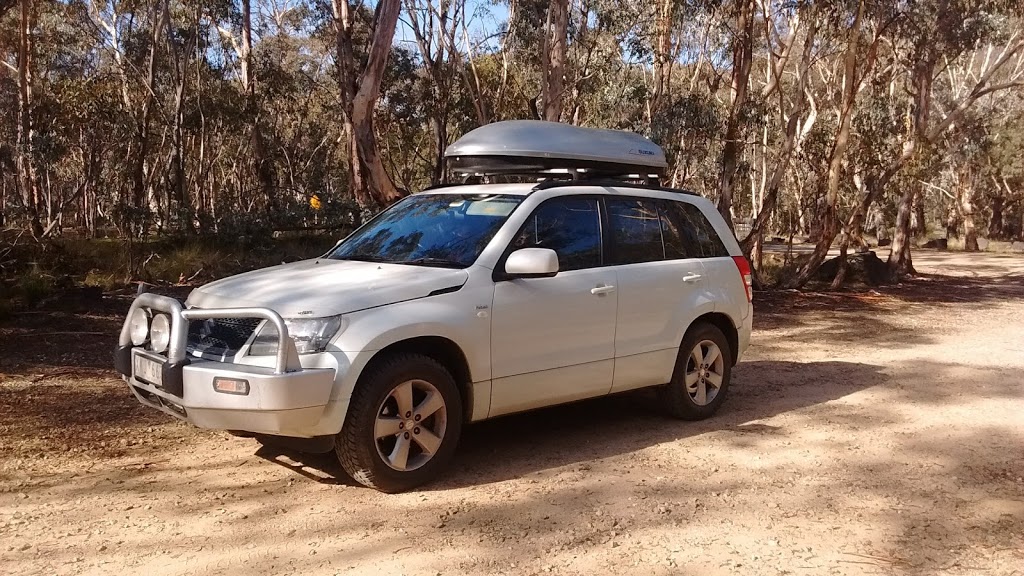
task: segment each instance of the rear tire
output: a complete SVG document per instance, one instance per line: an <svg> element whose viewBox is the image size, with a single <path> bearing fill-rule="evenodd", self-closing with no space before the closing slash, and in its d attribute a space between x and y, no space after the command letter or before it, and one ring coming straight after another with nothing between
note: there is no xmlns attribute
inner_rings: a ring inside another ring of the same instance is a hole
<svg viewBox="0 0 1024 576"><path fill-rule="evenodd" d="M674 417L687 420L701 420L712 416L725 400L730 382L733 353L726 338L720 329L711 324L697 323L688 330L681 344L671 382L661 390L661 399L669 414Z"/></svg>
<svg viewBox="0 0 1024 576"><path fill-rule="evenodd" d="M386 493L402 492L429 482L442 473L453 457L462 428L463 412L461 396L453 377L442 365L432 358L416 354L399 354L374 362L359 381L351 399L345 423L335 442L335 451L344 470L357 482Z"/></svg>

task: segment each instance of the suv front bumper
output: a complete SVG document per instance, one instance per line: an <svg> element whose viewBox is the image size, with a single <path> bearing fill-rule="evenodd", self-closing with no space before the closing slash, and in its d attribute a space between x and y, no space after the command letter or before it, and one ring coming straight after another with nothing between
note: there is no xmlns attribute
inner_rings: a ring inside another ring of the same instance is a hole
<svg viewBox="0 0 1024 576"><path fill-rule="evenodd" d="M203 428L245 431L286 436L308 437L316 435L317 426L330 402L336 371L330 368L301 368L292 340L282 319L273 310L256 308L183 310L178 300L151 294L142 294L132 304L115 353L115 367L128 384L131 391L141 403ZM188 320L211 318L260 317L272 322L278 326L280 352L273 368L195 359L185 356ZM169 315L171 320L171 341L165 356L132 344L128 328L133 312L140 307ZM244 381L244 391L225 392L214 387L218 379Z"/></svg>

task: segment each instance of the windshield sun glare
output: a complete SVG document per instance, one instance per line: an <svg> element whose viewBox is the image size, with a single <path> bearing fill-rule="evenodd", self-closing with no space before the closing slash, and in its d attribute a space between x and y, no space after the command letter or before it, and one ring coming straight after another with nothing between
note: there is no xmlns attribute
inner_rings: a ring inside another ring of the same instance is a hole
<svg viewBox="0 0 1024 576"><path fill-rule="evenodd" d="M466 268L473 263L523 198L512 195L482 195L425 194L411 196L394 205L354 233L337 247L328 257L334 259L457 268Z"/></svg>

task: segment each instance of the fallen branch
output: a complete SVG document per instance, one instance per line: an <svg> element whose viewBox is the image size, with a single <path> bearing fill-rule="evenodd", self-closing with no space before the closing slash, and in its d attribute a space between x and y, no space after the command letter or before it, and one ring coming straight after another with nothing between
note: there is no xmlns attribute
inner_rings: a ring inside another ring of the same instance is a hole
<svg viewBox="0 0 1024 576"><path fill-rule="evenodd" d="M878 567L884 566L886 564L876 561L868 561L854 560L840 559L839 562L842 563L847 563L864 565L868 565Z"/></svg>
<svg viewBox="0 0 1024 576"><path fill-rule="evenodd" d="M896 565L898 564L908 566L911 564L905 560L898 558L892 558L854 552L845 552L844 550L843 554L855 556L879 562L884 562L892 565ZM839 561L854 563L867 563L865 562L860 562L849 560L841 560Z"/></svg>
<svg viewBox="0 0 1024 576"><path fill-rule="evenodd" d="M187 279L183 282L187 283L190 282L196 278L204 269L202 267L198 270L192 275Z"/></svg>

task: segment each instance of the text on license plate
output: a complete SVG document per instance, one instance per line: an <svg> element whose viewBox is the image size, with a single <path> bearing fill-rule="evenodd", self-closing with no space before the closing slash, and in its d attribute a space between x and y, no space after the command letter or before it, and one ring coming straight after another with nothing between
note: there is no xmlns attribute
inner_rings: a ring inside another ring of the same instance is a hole
<svg viewBox="0 0 1024 576"><path fill-rule="evenodd" d="M162 364L144 356L135 354L133 364L135 377L146 382L157 385L162 385Z"/></svg>

